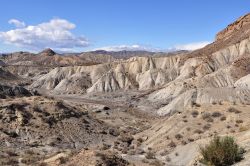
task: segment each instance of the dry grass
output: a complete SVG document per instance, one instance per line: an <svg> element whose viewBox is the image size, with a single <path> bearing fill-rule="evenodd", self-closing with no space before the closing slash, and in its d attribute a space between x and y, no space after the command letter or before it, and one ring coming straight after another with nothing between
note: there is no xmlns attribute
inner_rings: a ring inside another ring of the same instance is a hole
<svg viewBox="0 0 250 166"><path fill-rule="evenodd" d="M249 128L245 126L241 126L239 129L240 132L243 132L249 130Z"/></svg>

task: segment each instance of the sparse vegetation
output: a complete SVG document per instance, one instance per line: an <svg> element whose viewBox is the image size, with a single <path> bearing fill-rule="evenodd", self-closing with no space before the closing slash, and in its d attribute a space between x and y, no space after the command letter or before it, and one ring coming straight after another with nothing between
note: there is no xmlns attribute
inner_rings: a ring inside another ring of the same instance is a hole
<svg viewBox="0 0 250 166"><path fill-rule="evenodd" d="M214 105L218 104L214 101L211 103Z"/></svg>
<svg viewBox="0 0 250 166"><path fill-rule="evenodd" d="M174 148L176 147L176 143L172 141L168 144L169 147Z"/></svg>
<svg viewBox="0 0 250 166"><path fill-rule="evenodd" d="M146 159L155 159L155 155L152 151L148 151L145 156Z"/></svg>
<svg viewBox="0 0 250 166"><path fill-rule="evenodd" d="M233 137L232 137L227 136L222 138L220 137L214 137L213 140L211 140L209 144L204 147L200 147L200 151L203 158L201 161L203 163L208 165L221 166L226 166L231 165L243 159L244 149L238 146Z"/></svg>
<svg viewBox="0 0 250 166"><path fill-rule="evenodd" d="M214 122L213 118L211 117L209 118L207 118L206 121L212 123Z"/></svg>
<svg viewBox="0 0 250 166"><path fill-rule="evenodd" d="M150 165L155 166L163 166L164 164L160 161L157 159L153 160L151 163L150 161Z"/></svg>
<svg viewBox="0 0 250 166"><path fill-rule="evenodd" d="M184 137L180 134L176 134L175 137L178 141L179 140L183 138Z"/></svg>
<svg viewBox="0 0 250 166"><path fill-rule="evenodd" d="M202 114L202 119L206 121L207 122L213 122L214 121L211 114L206 112Z"/></svg>
<svg viewBox="0 0 250 166"><path fill-rule="evenodd" d="M225 121L226 120L226 116L222 116L220 119L221 121Z"/></svg>
<svg viewBox="0 0 250 166"><path fill-rule="evenodd" d="M236 120L237 125L238 124L243 123L243 120Z"/></svg>
<svg viewBox="0 0 250 166"><path fill-rule="evenodd" d="M202 114L202 117L204 120L211 117L211 114L207 112L206 112Z"/></svg>
<svg viewBox="0 0 250 166"><path fill-rule="evenodd" d="M209 130L211 128L211 124L207 124L203 126L203 130Z"/></svg>
<svg viewBox="0 0 250 166"><path fill-rule="evenodd" d="M194 142L194 139L192 138L188 138L189 143L190 142Z"/></svg>
<svg viewBox="0 0 250 166"><path fill-rule="evenodd" d="M197 129L193 131L195 132L193 133L202 134L203 132L203 131L199 129Z"/></svg>
<svg viewBox="0 0 250 166"><path fill-rule="evenodd" d="M248 127L244 126L241 126L239 129L240 132L243 132L248 130Z"/></svg>
<svg viewBox="0 0 250 166"><path fill-rule="evenodd" d="M166 156L166 160L167 162L171 162L171 158L168 156Z"/></svg>
<svg viewBox="0 0 250 166"><path fill-rule="evenodd" d="M222 116L223 115L219 112L217 111L212 113L212 117L217 118Z"/></svg>
<svg viewBox="0 0 250 166"><path fill-rule="evenodd" d="M125 166L129 164L127 161L118 156L114 154L106 154L102 153L98 153L95 155L101 159L97 162L97 165L115 166Z"/></svg>
<svg viewBox="0 0 250 166"><path fill-rule="evenodd" d="M237 114L241 113L241 111L233 107L230 107L228 110L228 112Z"/></svg>
<svg viewBox="0 0 250 166"><path fill-rule="evenodd" d="M60 157L59 160L60 165L61 164L65 164L68 160L68 158L66 157Z"/></svg>
<svg viewBox="0 0 250 166"><path fill-rule="evenodd" d="M199 113L198 111L192 111L191 115L195 118L196 117L200 114Z"/></svg>
<svg viewBox="0 0 250 166"><path fill-rule="evenodd" d="M149 163L149 160L145 159L142 159L142 162L145 163Z"/></svg>

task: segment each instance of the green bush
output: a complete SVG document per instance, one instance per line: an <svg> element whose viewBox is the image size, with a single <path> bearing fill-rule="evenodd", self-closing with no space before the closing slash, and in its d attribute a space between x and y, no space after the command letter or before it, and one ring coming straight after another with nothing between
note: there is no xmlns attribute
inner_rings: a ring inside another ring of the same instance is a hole
<svg viewBox="0 0 250 166"><path fill-rule="evenodd" d="M244 149L238 146L233 137L226 136L226 137L221 138L217 136L212 140L211 140L209 144L204 147L200 147L200 151L203 158L201 161L203 163L207 165L220 166L226 166L231 165L243 159L243 155L245 151Z"/></svg>

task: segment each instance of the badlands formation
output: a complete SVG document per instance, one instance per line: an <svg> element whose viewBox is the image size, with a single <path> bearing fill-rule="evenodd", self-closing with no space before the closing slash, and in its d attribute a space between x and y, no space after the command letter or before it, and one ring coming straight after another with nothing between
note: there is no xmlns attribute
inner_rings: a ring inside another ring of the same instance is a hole
<svg viewBox="0 0 250 166"><path fill-rule="evenodd" d="M250 13L239 19L217 34L214 42L201 49L190 52L184 51L172 53L126 52L128 51L116 52L97 51L78 54L59 55L49 48L38 54L22 52L1 55L0 68L0 156L0 165L104 165L153 165L186 166L201 165L199 147L205 144L216 135L224 136L229 135L235 137L238 143L246 150L245 157L237 166L249 165L250 161L250 66Z"/></svg>

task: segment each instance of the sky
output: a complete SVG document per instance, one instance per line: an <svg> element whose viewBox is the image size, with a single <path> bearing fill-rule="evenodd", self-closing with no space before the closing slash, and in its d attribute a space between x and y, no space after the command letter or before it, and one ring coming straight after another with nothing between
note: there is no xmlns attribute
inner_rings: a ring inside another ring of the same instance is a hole
<svg viewBox="0 0 250 166"><path fill-rule="evenodd" d="M191 50L199 48L213 41L217 32L221 30L241 16L249 12L250 1L246 0L1 0L0 33L0 52L27 51L38 52L45 48L51 48L58 51L65 52L78 52L102 49L111 51L128 50L137 50L160 51L176 49L182 49Z"/></svg>

